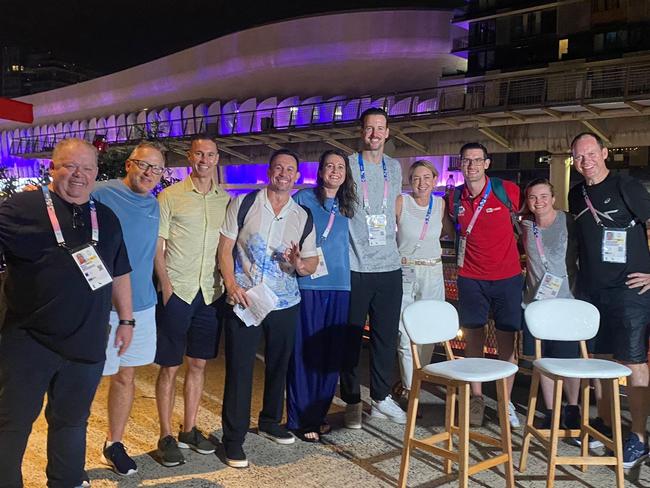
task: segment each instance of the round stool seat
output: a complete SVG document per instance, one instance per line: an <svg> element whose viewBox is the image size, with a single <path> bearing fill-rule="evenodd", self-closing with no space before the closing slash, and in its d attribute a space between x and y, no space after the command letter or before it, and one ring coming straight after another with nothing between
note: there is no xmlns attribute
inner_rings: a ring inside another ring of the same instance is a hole
<svg viewBox="0 0 650 488"><path fill-rule="evenodd" d="M613 361L598 359L584 359L578 358L572 359L542 358L534 361L533 366L543 372L559 376L571 378L594 379L610 379L629 376L632 372L628 367Z"/></svg>
<svg viewBox="0 0 650 488"><path fill-rule="evenodd" d="M518 367L509 362L498 360L482 358L464 358L430 364L422 368L424 372L453 380L469 382L487 382L505 378L514 374L518 371Z"/></svg>

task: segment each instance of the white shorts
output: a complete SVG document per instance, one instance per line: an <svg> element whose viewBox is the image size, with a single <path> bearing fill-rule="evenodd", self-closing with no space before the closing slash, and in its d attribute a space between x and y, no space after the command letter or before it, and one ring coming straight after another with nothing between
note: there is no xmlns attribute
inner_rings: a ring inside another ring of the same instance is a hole
<svg viewBox="0 0 650 488"><path fill-rule="evenodd" d="M117 313L111 310L110 317L110 324L111 328L106 351L106 359L103 374L105 376L113 375L117 373L120 367L133 367L147 365L153 363L156 351L156 335L155 306L148 309L134 313L134 317L136 324L131 344L127 350L122 356L118 356L119 348L114 347L115 335L119 320Z"/></svg>

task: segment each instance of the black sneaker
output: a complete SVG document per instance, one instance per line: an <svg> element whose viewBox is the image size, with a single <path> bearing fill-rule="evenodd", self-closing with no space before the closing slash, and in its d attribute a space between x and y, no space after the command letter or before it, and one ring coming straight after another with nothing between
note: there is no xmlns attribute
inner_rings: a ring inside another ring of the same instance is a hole
<svg viewBox="0 0 650 488"><path fill-rule="evenodd" d="M89 488L91 487L90 480L88 474L86 470L84 470L82 476L82 478L80 488Z"/></svg>
<svg viewBox="0 0 650 488"><path fill-rule="evenodd" d="M264 428L258 427L258 435L262 436L275 442L279 444L286 445L295 443L295 437L285 428L276 424L272 424Z"/></svg>
<svg viewBox="0 0 650 488"><path fill-rule="evenodd" d="M637 434L630 432L625 440L623 444L623 467L626 469L631 469L642 463L644 460L648 458L649 450L647 442L644 444L639 438Z"/></svg>
<svg viewBox="0 0 650 488"><path fill-rule="evenodd" d="M225 452L226 464L231 467L236 468L244 468L248 467L248 461L241 445L230 445L225 448Z"/></svg>
<svg viewBox="0 0 650 488"><path fill-rule="evenodd" d="M167 467L173 467L185 463L184 457L180 450L176 441L170 434L158 441L158 454L160 458L161 464Z"/></svg>
<svg viewBox="0 0 650 488"><path fill-rule="evenodd" d="M127 453L124 445L120 442L115 442L107 447L106 441L103 448L103 459L104 463L110 466L116 474L123 476L128 476L137 473L137 466L135 462Z"/></svg>
<svg viewBox="0 0 650 488"><path fill-rule="evenodd" d="M541 421L538 428L542 429L549 430L551 429L552 421L552 413L549 409L544 412L544 416Z"/></svg>
<svg viewBox="0 0 650 488"><path fill-rule="evenodd" d="M562 424L565 429L576 430L580 430L580 420L581 422L580 407L577 405L565 405L562 412Z"/></svg>
<svg viewBox="0 0 650 488"><path fill-rule="evenodd" d="M178 447L184 449L190 448L195 451L201 454L210 454L215 453L216 447L209 439L204 436L205 435L194 426L189 432L179 432L178 439Z"/></svg>

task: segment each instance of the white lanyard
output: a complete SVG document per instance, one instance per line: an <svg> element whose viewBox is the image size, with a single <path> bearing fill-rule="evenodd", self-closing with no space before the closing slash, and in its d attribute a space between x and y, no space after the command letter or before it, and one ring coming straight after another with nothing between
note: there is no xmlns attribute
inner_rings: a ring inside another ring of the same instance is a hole
<svg viewBox="0 0 650 488"><path fill-rule="evenodd" d="M67 247L65 241L60 224L58 220L49 188L45 185L41 186L47 208L48 216L50 220L58 245L62 247ZM91 197L89 201L92 231L91 238L93 245L97 244L99 239L98 232L98 222L96 208L94 201Z"/></svg>
<svg viewBox="0 0 650 488"><path fill-rule="evenodd" d="M534 236L536 242L536 246L541 259L543 265L546 271L548 271L548 261L545 255L543 245L541 234L539 228L534 220L532 222L532 228Z"/></svg>

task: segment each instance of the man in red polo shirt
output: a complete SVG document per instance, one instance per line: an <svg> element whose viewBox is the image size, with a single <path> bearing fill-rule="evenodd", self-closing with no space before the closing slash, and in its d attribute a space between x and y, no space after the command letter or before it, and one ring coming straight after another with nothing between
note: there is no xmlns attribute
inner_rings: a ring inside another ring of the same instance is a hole
<svg viewBox="0 0 650 488"><path fill-rule="evenodd" d="M511 208L518 209L520 197L520 191L517 185L508 181L493 182L485 173L491 162L485 147L478 143L467 143L460 149L461 169L466 183L456 188L453 192L461 192L459 202L451 192L447 207L452 219L456 223L459 242L457 254L458 266L459 314L466 346L465 357L482 357L486 334L485 327L491 309L495 324L499 359L515 363L515 333L521 329L521 297L523 282L518 251L509 206L501 200L508 200ZM472 383L472 394L470 406L470 423L474 426L482 425L485 406L480 383ZM520 425L514 406L510 403L509 414L511 425L516 428ZM510 392L514 381L513 375L508 382ZM495 191L495 186L503 186Z"/></svg>

